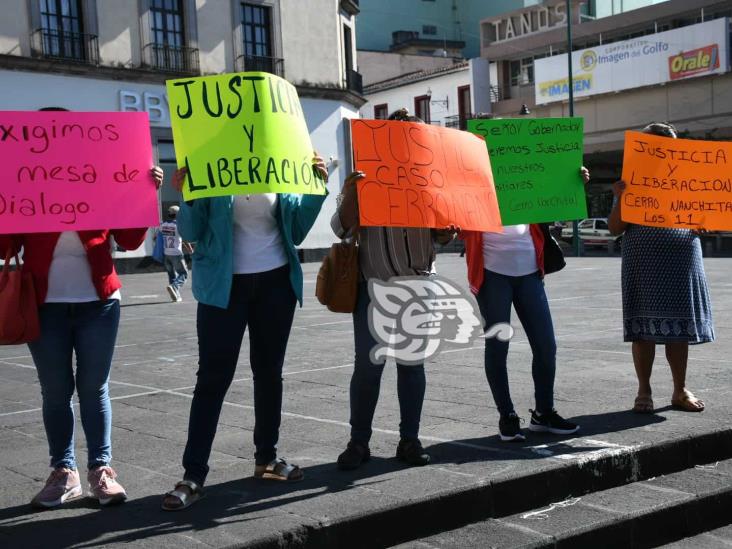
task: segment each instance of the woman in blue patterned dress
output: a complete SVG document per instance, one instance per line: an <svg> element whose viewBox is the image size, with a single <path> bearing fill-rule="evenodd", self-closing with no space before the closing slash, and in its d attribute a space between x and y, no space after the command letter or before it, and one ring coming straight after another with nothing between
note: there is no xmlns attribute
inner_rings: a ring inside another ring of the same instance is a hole
<svg viewBox="0 0 732 549"><path fill-rule="evenodd" d="M633 410L640 413L652 413L654 409L650 381L657 344L664 344L674 383L674 389L671 402L675 408L696 412L704 411L704 403L686 388L686 375L689 345L711 342L715 338L709 293L703 263L699 232L683 229L675 229L645 226L626 223L621 220L621 197L625 188L624 181L618 181L613 188L616 200L608 221L610 231L614 234L624 233L622 245L622 289L624 332L624 341L632 343L632 353L639 386ZM653 123L644 128L643 132L672 138L677 138L677 131L671 124Z"/></svg>

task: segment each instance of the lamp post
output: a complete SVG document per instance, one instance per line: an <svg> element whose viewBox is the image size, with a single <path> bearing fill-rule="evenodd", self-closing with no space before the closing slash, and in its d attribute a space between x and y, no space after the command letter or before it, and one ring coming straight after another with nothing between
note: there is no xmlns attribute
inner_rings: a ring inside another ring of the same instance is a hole
<svg viewBox="0 0 732 549"><path fill-rule="evenodd" d="M571 0L566 0L567 28L567 37L568 49L567 53L568 67L569 114L570 118L574 116L574 104L573 81L572 50L573 43L572 38L572 21ZM573 239L572 239L575 256L580 257L580 243L578 225L578 221L574 220L572 224L572 229Z"/></svg>

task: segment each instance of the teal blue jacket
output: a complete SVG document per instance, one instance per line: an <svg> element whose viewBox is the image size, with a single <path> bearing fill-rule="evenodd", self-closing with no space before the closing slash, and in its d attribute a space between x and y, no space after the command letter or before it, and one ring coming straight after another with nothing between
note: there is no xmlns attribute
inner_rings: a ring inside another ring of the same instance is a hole
<svg viewBox="0 0 732 549"><path fill-rule="evenodd" d="M228 308L233 275L233 196L197 199L189 203L181 202L177 219L178 229L183 240L196 243L193 257L193 295L201 303L223 308ZM290 279L293 290L301 306L303 293L303 274L295 246L302 243L317 218L326 195L310 195L278 194L277 220L290 265Z"/></svg>

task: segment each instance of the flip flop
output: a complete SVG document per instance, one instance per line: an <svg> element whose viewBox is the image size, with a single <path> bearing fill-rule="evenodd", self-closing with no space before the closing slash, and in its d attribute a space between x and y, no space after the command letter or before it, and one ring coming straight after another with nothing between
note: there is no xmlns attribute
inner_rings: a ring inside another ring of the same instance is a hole
<svg viewBox="0 0 732 549"><path fill-rule="evenodd" d="M704 402L694 396L691 392L687 391L684 395L682 399L678 400L672 398L671 403L673 408L677 410L685 411L690 412L700 412L704 411L705 407ZM693 402L697 402L702 405L700 407L694 406Z"/></svg>
<svg viewBox="0 0 732 549"><path fill-rule="evenodd" d="M633 408L632 409L633 412L641 414L650 414L654 412L654 404L651 395L638 395L635 399Z"/></svg>
<svg viewBox="0 0 732 549"><path fill-rule="evenodd" d="M161 506L161 508L166 511L179 511L187 508L194 504L195 502L204 497L204 493L201 487L192 481L183 480L176 483L174 490L166 493L164 498L171 497L179 498L177 499L182 503L176 506L166 505L165 498ZM178 489L183 486L190 488L191 493L190 494Z"/></svg>

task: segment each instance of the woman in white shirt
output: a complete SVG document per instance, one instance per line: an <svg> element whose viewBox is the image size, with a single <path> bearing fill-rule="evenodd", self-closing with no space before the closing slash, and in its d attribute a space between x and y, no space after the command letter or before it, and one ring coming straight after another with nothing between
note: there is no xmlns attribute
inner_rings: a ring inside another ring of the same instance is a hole
<svg viewBox="0 0 732 549"><path fill-rule="evenodd" d="M556 345L551 314L544 288L544 243L547 234L538 225L505 225L503 233L463 232L471 291L475 294L488 330L493 326L510 322L512 305L516 310L532 349L532 374L535 390L535 409L531 411L530 431L570 434L579 430L578 426L562 418L555 410L553 398L556 361ZM509 340L487 336L485 344L485 372L500 416L499 425L500 436L502 441L519 441L526 440L520 429L520 419L516 413L510 395L507 367ZM589 180L589 173L583 166L580 171L585 183Z"/></svg>

